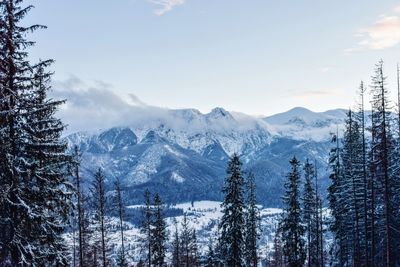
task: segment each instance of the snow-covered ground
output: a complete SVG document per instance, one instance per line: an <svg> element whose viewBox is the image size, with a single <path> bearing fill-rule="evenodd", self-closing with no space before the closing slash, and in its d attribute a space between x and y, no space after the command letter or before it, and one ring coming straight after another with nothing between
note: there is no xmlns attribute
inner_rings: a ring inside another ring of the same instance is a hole
<svg viewBox="0 0 400 267"><path fill-rule="evenodd" d="M221 203L216 201L205 201L181 203L170 207L176 209L181 209L188 219L190 227L195 229L197 234L199 251L202 256L206 255L208 243L210 239L215 241L217 237L217 232L219 221L222 215L221 208ZM261 233L259 242L260 254L262 258L272 249L273 239L278 219L281 213L281 209L271 208L264 208L260 207L261 225ZM138 262L142 248L140 242L141 235L138 227L128 222L124 222L124 226L125 244L130 262ZM107 218L111 229L108 235L109 244L111 244L115 255L119 248L120 240L120 235L117 218ZM170 245L175 227L175 222L180 229L184 215L174 217L170 217L166 219L168 225L169 243ZM72 251L73 245L72 238L74 233L67 233L65 237ZM128 209L138 209L143 206L140 205L127 206ZM170 261L171 255L170 248L166 256ZM77 233L75 233L76 243L77 245Z"/></svg>

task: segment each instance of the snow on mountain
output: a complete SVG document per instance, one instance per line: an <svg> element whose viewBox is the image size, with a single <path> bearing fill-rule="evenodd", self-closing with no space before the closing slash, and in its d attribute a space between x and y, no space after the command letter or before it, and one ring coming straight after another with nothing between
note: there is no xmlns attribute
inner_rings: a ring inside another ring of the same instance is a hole
<svg viewBox="0 0 400 267"><path fill-rule="evenodd" d="M314 112L302 107L296 107L286 112L273 115L263 119L270 125L270 129L277 135L291 138L297 140L304 140L323 141L328 139L330 132L336 132L336 128L342 129L344 120L346 116L346 111L342 109L331 110L323 112Z"/></svg>
<svg viewBox="0 0 400 267"><path fill-rule="evenodd" d="M289 159L295 155L301 160L308 158L315 159L322 168L321 177L324 177L329 147L329 133L336 130L337 125L342 126L345 114L345 110L335 110L318 113L302 108L295 108L287 112L264 118L258 118L241 113L227 111L221 108L216 108L205 115L194 109L168 110L149 116L148 120L138 120L127 125L91 133L85 132L74 133L66 137L70 147L78 145L82 153L82 172L89 182L95 168L102 167L110 184L118 176L128 188L131 204L140 202L145 187L160 193L165 201L172 203L177 202L208 199L219 201L228 158L233 153L239 153L244 164L244 169L250 169L256 174L260 203L276 206L281 202L279 196L282 192L282 178L287 170Z"/></svg>

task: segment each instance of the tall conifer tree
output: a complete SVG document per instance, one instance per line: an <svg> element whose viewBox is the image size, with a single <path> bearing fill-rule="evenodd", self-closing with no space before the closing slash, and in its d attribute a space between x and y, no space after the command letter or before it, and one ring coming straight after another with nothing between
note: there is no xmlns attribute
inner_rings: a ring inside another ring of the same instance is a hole
<svg viewBox="0 0 400 267"><path fill-rule="evenodd" d="M287 176L287 180L285 184L285 194L283 198L283 202L284 206L283 211L283 218L281 225L284 248L284 253L287 259L288 266L293 267L303 266L306 256L304 248L304 234L305 230L303 225L302 216L302 212L300 204L300 173L299 166L300 162L294 157L290 160L291 170Z"/></svg>
<svg viewBox="0 0 400 267"><path fill-rule="evenodd" d="M230 159L228 165L224 188L223 187L224 199L222 205L222 213L223 213L220 224L220 235L221 255L224 262L225 266L238 267L245 266L244 257L244 235L243 231L244 227L244 196L243 191L244 181L241 169L242 164L237 154L234 154Z"/></svg>
<svg viewBox="0 0 400 267"><path fill-rule="evenodd" d="M248 178L246 182L246 201L245 224L245 250L244 252L246 261L246 265L250 267L256 267L258 263L258 255L257 250L258 250L259 228L260 218L259 214L259 210L257 206L256 199L256 190L255 177L253 173L249 173Z"/></svg>
<svg viewBox="0 0 400 267"><path fill-rule="evenodd" d="M71 187L67 180L69 157L65 154L66 144L61 141L61 136L64 126L55 116L56 109L64 102L51 100L46 96L50 88L49 83L51 74L45 70L51 64L51 60L40 62L36 65L29 63L27 49L35 43L30 41L25 38L28 33L44 27L39 25L25 27L20 24L33 6L22 7L23 0L6 0L0 2L0 158L0 265L39 265L66 264L67 258L61 235L67 223L70 206L71 192Z"/></svg>

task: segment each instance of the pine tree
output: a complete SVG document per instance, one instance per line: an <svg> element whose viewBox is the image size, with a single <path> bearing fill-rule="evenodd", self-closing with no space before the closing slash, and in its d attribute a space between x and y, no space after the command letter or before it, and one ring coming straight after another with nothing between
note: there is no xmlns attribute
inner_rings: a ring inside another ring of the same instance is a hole
<svg viewBox="0 0 400 267"><path fill-rule="evenodd" d="M228 166L223 192L225 196L222 205L222 213L223 213L220 224L221 233L220 238L221 251L222 255L221 255L225 265L232 267L240 267L245 265L244 260L244 236L243 232L244 222L244 209L243 188L244 182L241 171L242 164L237 154L234 154L230 159Z"/></svg>
<svg viewBox="0 0 400 267"><path fill-rule="evenodd" d="M388 96L388 91L386 87L386 78L383 73L383 61L381 61L376 65L375 74L372 78L372 87L371 85L372 97L373 121L374 123L372 129L375 133L374 141L373 145L375 154L374 158L375 160L374 164L376 169L376 179L381 189L383 189L376 192L381 196L383 211L379 217L378 225L382 225L383 235L381 235L381 239L384 245L381 250L384 254L382 260L388 266L394 266L395 262L395 257L393 245L394 244L393 239L395 226L393 208L393 194L392 189L395 185L395 180L392 175L391 171L393 166L393 140L390 127L390 110Z"/></svg>
<svg viewBox="0 0 400 267"><path fill-rule="evenodd" d="M375 164L376 162L375 157L376 155L375 148L372 144L374 144L376 135L374 127L374 111L375 110L371 109L371 126L369 130L371 131L371 144L368 154L369 162L368 160L369 174L368 185L370 193L370 200L368 210L369 215L370 219L369 218L370 238L371 242L370 249L370 266L375 266L376 250L377 231L376 230L376 168Z"/></svg>
<svg viewBox="0 0 400 267"><path fill-rule="evenodd" d="M321 266L321 267L325 266L325 262L324 237L324 230L323 226L324 222L323 215L323 211L322 200L318 194L316 195L317 211L317 217L315 221L317 225L317 237L316 241L318 245L317 251L316 262L316 266Z"/></svg>
<svg viewBox="0 0 400 267"><path fill-rule="evenodd" d="M284 250L285 257L287 258L288 266L292 267L303 266L305 259L304 242L303 237L305 232L302 220L302 213L300 203L300 177L299 166L300 162L294 157L290 160L291 170L287 176L287 180L285 184L285 194L283 198L283 202L284 206L283 211L283 219L281 225L283 234Z"/></svg>
<svg viewBox="0 0 400 267"><path fill-rule="evenodd" d="M184 212L183 219L181 224L181 228L180 245L180 249L182 257L181 264L182 266L189 267L191 261L190 254L191 232L191 230L189 226L189 222L187 218L187 214L185 213Z"/></svg>
<svg viewBox="0 0 400 267"><path fill-rule="evenodd" d="M194 229L192 229L191 233L190 248L189 246L190 252L190 266L197 267L199 266L198 249L197 237L196 230Z"/></svg>
<svg viewBox="0 0 400 267"><path fill-rule="evenodd" d="M260 220L259 211L256 202L256 191L255 178L253 173L249 173L246 185L247 187L246 202L245 225L244 236L245 234L245 247L244 252L245 256L246 266L252 267L256 267L258 263L258 257L257 252L258 246L257 242L259 237L259 224Z"/></svg>
<svg viewBox="0 0 400 267"><path fill-rule="evenodd" d="M392 207L400 207L400 163L398 160L400 157L400 71L399 64L397 64L397 124L398 128L396 132L396 137L394 141L394 149L392 157L393 167L392 165L391 171L393 179L393 185L392 192L393 198L392 203L393 201ZM394 251L400 251L400 209L393 208L394 217L393 222L394 223L393 228L396 229L393 233L394 235L394 245L393 247ZM400 265L400 257L395 254L395 264Z"/></svg>
<svg viewBox="0 0 400 267"><path fill-rule="evenodd" d="M148 189L146 189L144 193L144 206L142 210L142 216L140 228L140 232L143 236L142 240L141 238L142 248L146 250L146 254L147 262L148 266L151 266L152 260L152 250L151 246L152 232L153 210L153 206L152 208L150 197L150 193Z"/></svg>
<svg viewBox="0 0 400 267"><path fill-rule="evenodd" d="M207 256L206 267L213 267L217 266L216 261L216 257L214 251L213 241L211 237L209 237L208 243Z"/></svg>
<svg viewBox="0 0 400 267"><path fill-rule="evenodd" d="M0 2L0 163L0 240L0 265L36 265L67 264L66 248L61 236L67 223L70 209L71 192L72 188L67 181L69 158L65 153L66 144L61 141L61 135L65 126L55 116L55 111L64 101L49 100L47 96L51 73L44 71L52 62L51 60L40 62L35 65L29 63L27 49L35 43L25 39L26 33L45 27L38 25L26 27L21 26L21 22L33 6L22 7L22 0L7 0Z"/></svg>
<svg viewBox="0 0 400 267"><path fill-rule="evenodd" d="M363 200L364 188L362 148L362 141L359 124L357 120L355 120L353 112L350 109L346 123L346 129L344 134L342 154L343 180L337 195L342 207L344 207L341 214L346 219L341 227L345 227L346 234L348 242L348 260L358 267L361 263L361 255L360 246L364 243L361 242L363 235L363 231L361 231L361 224L364 202ZM352 217L352 221L348 219Z"/></svg>
<svg viewBox="0 0 400 267"><path fill-rule="evenodd" d="M180 266L190 267L191 266L198 266L198 252L196 232L194 228L189 225L189 221L187 216L185 212L181 225L181 232L179 240L179 248L180 262Z"/></svg>
<svg viewBox="0 0 400 267"><path fill-rule="evenodd" d="M276 267L282 267L286 266L286 262L283 250L283 240L281 224L282 223L282 219L281 219L279 224L276 228L275 235L273 241L273 252L272 257L271 266Z"/></svg>
<svg viewBox="0 0 400 267"><path fill-rule="evenodd" d="M116 208L117 208L119 220L119 226L121 241L120 248L118 253L117 266L121 267L125 267L129 264L127 262L126 255L124 241L124 228L123 224L125 212L123 200L122 195L121 181L117 178L114 184L115 193L114 202Z"/></svg>
<svg viewBox="0 0 400 267"><path fill-rule="evenodd" d="M162 267L165 262L166 244L167 236L166 227L166 223L163 216L163 204L159 195L156 193L154 197L153 203L154 209L154 219L152 222L151 235L151 239L152 261L153 265L157 267Z"/></svg>
<svg viewBox="0 0 400 267"><path fill-rule="evenodd" d="M101 266L105 267L109 264L108 259L107 252L108 254L109 248L107 242L107 230L106 213L108 205L105 188L105 179L103 171L99 168L97 172L95 173L92 191L93 195L93 199L94 217L93 217L97 232L100 235L98 240L95 241L101 245L97 246L100 253L99 259L101 262Z"/></svg>
<svg viewBox="0 0 400 267"><path fill-rule="evenodd" d="M339 140L338 133L332 135L331 144L332 142L333 146L329 154L329 164L331 172L329 176L331 183L328 189L328 195L329 205L331 213L330 229L334 235L334 241L332 245L332 260L331 265L338 266L344 266L347 260L347 248L346 235L344 231L345 227L343 226L345 219L342 215L343 210L342 203L339 195L341 187L342 187L343 173L341 161L341 148L339 144Z"/></svg>
<svg viewBox="0 0 400 267"><path fill-rule="evenodd" d="M369 241L368 226L368 201L370 197L368 193L368 188L367 155L367 145L365 133L366 126L365 119L364 97L366 90L363 81L361 81L359 91L360 98L359 107L357 115L357 119L360 125L362 148L362 156L361 154L362 162L362 182L363 192L362 196L363 202L363 208L362 212L363 216L363 243L364 251L362 256L364 259L364 266L368 266L369 262L369 244L368 239Z"/></svg>
<svg viewBox="0 0 400 267"><path fill-rule="evenodd" d="M172 247L172 266L176 267L180 267L181 265L180 241L180 237L179 233L178 226L176 219L174 219L174 225L175 231L173 236Z"/></svg>
<svg viewBox="0 0 400 267"><path fill-rule="evenodd" d="M85 218L83 208L83 203L84 197L81 188L81 180L80 173L79 169L81 160L81 155L77 146L74 146L74 151L72 157L72 164L75 188L76 204L77 221L78 231L79 257L79 266L85 266L85 262L84 259L87 258L87 246L85 246L85 236L86 238L85 231L87 234L87 225L85 222Z"/></svg>
<svg viewBox="0 0 400 267"><path fill-rule="evenodd" d="M304 177L305 179L303 195L303 220L305 227L306 234L307 262L307 266L318 266L318 246L319 248L318 239L318 215L316 194L316 190L314 190L313 178L315 177L315 172L313 164L307 159L303 169L304 169Z"/></svg>

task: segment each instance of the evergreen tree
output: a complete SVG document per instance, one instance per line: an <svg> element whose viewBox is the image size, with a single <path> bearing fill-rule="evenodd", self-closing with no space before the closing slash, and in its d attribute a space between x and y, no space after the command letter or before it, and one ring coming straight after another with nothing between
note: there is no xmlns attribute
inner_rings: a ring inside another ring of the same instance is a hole
<svg viewBox="0 0 400 267"><path fill-rule="evenodd" d="M123 223L125 212L123 200L122 195L122 191L121 184L119 179L117 179L114 184L115 193L114 202L118 212L120 233L121 241L120 248L118 253L117 266L122 267L126 267L128 263L127 262L125 249L124 240L124 228Z"/></svg>
<svg viewBox="0 0 400 267"><path fill-rule="evenodd" d="M198 252L198 248L196 230L194 229L192 229L191 233L190 248L189 246L190 252L190 266L197 267L199 266Z"/></svg>
<svg viewBox="0 0 400 267"><path fill-rule="evenodd" d="M357 266L361 265L361 255L360 248L362 244L363 231L361 231L361 225L363 209L364 180L363 175L362 140L359 125L357 120L355 120L353 112L350 109L346 123L346 127L343 140L342 159L343 175L342 182L337 194L337 198L341 204L339 205L343 207L341 214L345 219L341 227L344 227L345 234L347 238L347 257L349 262Z"/></svg>
<svg viewBox="0 0 400 267"><path fill-rule="evenodd" d="M256 191L255 178L253 173L249 173L247 183L246 205L245 222L245 229L244 233L245 237L245 247L244 252L245 256L246 266L252 267L256 267L258 264L258 258L257 251L258 247L257 243L259 236L259 224L260 220L259 211L256 202Z"/></svg>
<svg viewBox="0 0 400 267"><path fill-rule="evenodd" d="M300 203L300 177L299 166L300 162L294 157L290 160L291 170L287 176L287 180L285 184L285 194L283 198L283 202L284 206L283 211L283 219L281 224L284 247L284 253L288 263L288 266L293 267L303 266L305 259L304 242L303 237L305 232L302 220L302 213Z"/></svg>
<svg viewBox="0 0 400 267"><path fill-rule="evenodd" d="M225 266L236 267L240 267L245 265L244 260L244 235L243 231L244 227L244 209L243 188L244 182L241 171L242 164L237 154L234 154L230 159L228 166L223 192L225 196L222 205L222 213L223 213L220 224L221 233L220 240L222 257Z"/></svg>
<svg viewBox="0 0 400 267"><path fill-rule="evenodd" d="M373 124L372 129L375 135L373 144L375 156L374 155L375 174L380 190L376 192L383 208L382 212L378 213L378 224L381 228L383 234L379 237L383 245L381 252L383 252L381 260L388 266L394 266L395 262L394 243L394 239L393 241L395 225L393 207L394 201L392 188L396 187L395 179L393 175L393 140L391 133L390 122L390 103L388 99L388 90L386 86L386 78L383 73L383 60L376 65L375 74L372 78L372 84L371 88L372 94Z"/></svg>
<svg viewBox="0 0 400 267"><path fill-rule="evenodd" d="M148 189L146 189L144 193L144 206L142 210L142 217L140 229L140 232L143 236L142 240L141 238L142 248L146 250L146 254L147 262L148 266L151 266L152 260L152 250L151 246L152 232L153 210L153 206L152 208L150 197L150 193Z"/></svg>
<svg viewBox="0 0 400 267"><path fill-rule="evenodd" d="M318 239L318 217L317 202L316 193L314 189L313 179L315 175L314 167L307 158L304 168L304 177L305 179L303 195L303 220L305 227L306 234L307 262L307 266L318 266L318 246L319 248Z"/></svg>
<svg viewBox="0 0 400 267"><path fill-rule="evenodd" d="M357 119L360 126L362 147L361 151L362 155L361 154L362 162L362 179L363 195L362 193L363 207L362 211L363 217L363 249L364 247L363 255L360 256L364 259L364 266L368 266L369 262L369 244L368 239L369 241L368 224L368 201L370 197L368 190L367 153L367 145L365 133L366 126L365 119L365 114L364 101L366 89L363 82L361 80L359 91L360 98L359 107L357 115Z"/></svg>
<svg viewBox="0 0 400 267"><path fill-rule="evenodd" d="M371 126L369 130L371 131L371 144L370 149L368 153L369 163L368 161L369 167L369 174L368 185L370 193L370 200L368 209L369 217L370 217L369 222L370 234L369 236L371 241L370 250L370 266L375 266L376 246L377 235L376 226L376 170L375 161L376 163L375 157L376 155L374 146L371 145L375 143L375 137L376 135L374 127L374 111L372 108L371 113Z"/></svg>
<svg viewBox="0 0 400 267"><path fill-rule="evenodd" d="M282 267L286 266L286 262L283 250L283 240L281 224L282 220L281 220L277 228L276 229L275 235L273 241L273 252L272 257L271 266L276 267Z"/></svg>
<svg viewBox="0 0 400 267"><path fill-rule="evenodd" d="M81 155L77 146L74 146L74 151L72 157L72 163L75 188L77 221L78 231L79 256L79 266L85 266L85 261L88 257L87 253L88 247L87 240L85 240L88 235L88 227L87 218L85 218L84 207L83 203L85 198L81 189L81 180L80 173L79 169L81 160Z"/></svg>
<svg viewBox="0 0 400 267"><path fill-rule="evenodd" d="M100 261L102 266L105 267L109 264L108 259L107 253L109 252L109 248L107 242L107 233L106 212L108 204L105 188L105 179L103 171L99 168L97 172L95 173L92 191L93 195L93 199L94 217L93 217L96 228L97 233L99 234L99 238L95 242L96 250L99 250L100 257L98 258ZM96 243L100 243L99 247Z"/></svg>
<svg viewBox="0 0 400 267"><path fill-rule="evenodd" d="M329 176L331 183L328 189L328 195L329 205L331 212L330 230L333 232L334 236L331 252L332 256L332 260L331 265L338 266L344 266L346 261L346 253L347 249L346 244L347 244L343 224L345 219L342 215L342 207L338 205L342 203L339 198L338 200L338 195L340 191L342 180L343 174L342 176L341 153L341 149L339 143L338 133L332 135L331 144L332 142L333 146L329 154L329 166L331 171Z"/></svg>
<svg viewBox="0 0 400 267"><path fill-rule="evenodd" d="M151 242L152 258L152 262L154 266L159 267L163 266L165 262L166 244L167 236L166 223L163 216L163 204L159 195L155 194L153 202L154 210L154 220L152 221L151 234Z"/></svg>
<svg viewBox="0 0 400 267"><path fill-rule="evenodd" d="M174 223L175 231L173 236L172 249L172 266L176 267L180 267L181 265L180 243L180 237L179 233L178 226L176 219L174 219Z"/></svg>
<svg viewBox="0 0 400 267"><path fill-rule="evenodd" d="M207 258L206 265L204 266L209 267L213 267L217 266L216 263L216 257L214 251L213 241L211 237L209 237L207 253Z"/></svg>
<svg viewBox="0 0 400 267"><path fill-rule="evenodd" d="M192 230L190 228L186 213L184 213L182 222L181 227L180 245L180 249L182 257L181 264L183 266L188 267L190 266L191 258L190 252L191 238L191 234Z"/></svg>
<svg viewBox="0 0 400 267"><path fill-rule="evenodd" d="M22 7L22 0L7 0L0 3L0 167L0 265L6 266L67 264L66 248L61 237L68 220L72 188L67 181L69 158L65 152L66 144L61 141L61 135L65 126L55 116L56 109L64 102L47 99L47 94L50 88L49 83L51 73L44 71L53 61L44 61L34 65L29 62L27 49L35 43L25 39L26 33L45 27L38 25L26 27L21 26L21 22L33 6Z"/></svg>

